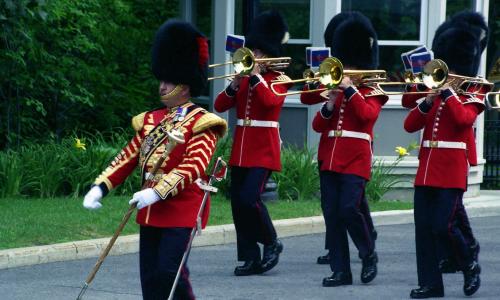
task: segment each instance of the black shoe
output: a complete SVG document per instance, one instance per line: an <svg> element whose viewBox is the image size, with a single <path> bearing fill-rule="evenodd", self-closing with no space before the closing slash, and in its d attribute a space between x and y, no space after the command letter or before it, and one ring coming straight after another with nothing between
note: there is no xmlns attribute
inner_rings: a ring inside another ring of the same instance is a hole
<svg viewBox="0 0 500 300"><path fill-rule="evenodd" d="M478 258L480 250L480 246L476 239L474 243L474 244L469 247L471 251L473 259L476 262L478 262Z"/></svg>
<svg viewBox="0 0 500 300"><path fill-rule="evenodd" d="M410 297L411 298L416 299L433 298L440 297L444 297L444 289L441 287L432 287L424 286L417 289L415 289L411 290Z"/></svg>
<svg viewBox="0 0 500 300"><path fill-rule="evenodd" d="M260 261L251 260L249 261L245 261L244 265L236 267L233 273L237 276L246 276L250 275L261 274L262 272L261 265Z"/></svg>
<svg viewBox="0 0 500 300"><path fill-rule="evenodd" d="M329 252L328 254L327 254L323 256L319 256L317 259L317 264L323 265L328 264L330 264L331 257Z"/></svg>
<svg viewBox="0 0 500 300"><path fill-rule="evenodd" d="M474 262L463 271L464 277L464 282L463 291L466 296L470 296L474 294L480 287L481 283L479 273L480 275L480 267L478 263Z"/></svg>
<svg viewBox="0 0 500 300"><path fill-rule="evenodd" d="M333 272L331 276L329 277L325 277L323 280L322 285L325 287L332 287L344 285L352 285L352 276L351 272Z"/></svg>
<svg viewBox="0 0 500 300"><path fill-rule="evenodd" d="M455 260L446 258L448 259L444 259L439 262L439 268L442 274L443 273L455 273L459 271L460 271L460 269Z"/></svg>
<svg viewBox="0 0 500 300"><path fill-rule="evenodd" d="M362 263L361 280L364 283L368 283L370 282L376 277L377 273L377 265L378 257L376 252L373 252L373 253L362 259Z"/></svg>
<svg viewBox="0 0 500 300"><path fill-rule="evenodd" d="M261 265L262 272L266 272L270 270L276 266L279 260L279 256L280 254L283 250L283 245L279 239L276 239L272 244L264 246L263 257L263 259Z"/></svg>

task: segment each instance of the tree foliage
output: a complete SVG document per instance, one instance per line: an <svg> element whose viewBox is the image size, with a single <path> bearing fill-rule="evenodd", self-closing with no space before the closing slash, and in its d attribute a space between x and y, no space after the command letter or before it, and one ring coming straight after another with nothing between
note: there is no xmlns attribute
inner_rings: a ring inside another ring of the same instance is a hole
<svg viewBox="0 0 500 300"><path fill-rule="evenodd" d="M50 137L58 139L75 130L93 131L106 130L116 126L126 126L132 115L142 110L156 106L157 84L150 72L150 47L155 30L167 19L178 15L178 2L154 0L88 0L82 1L60 0L0 0L0 97L0 148L19 147L26 139L35 140Z"/></svg>

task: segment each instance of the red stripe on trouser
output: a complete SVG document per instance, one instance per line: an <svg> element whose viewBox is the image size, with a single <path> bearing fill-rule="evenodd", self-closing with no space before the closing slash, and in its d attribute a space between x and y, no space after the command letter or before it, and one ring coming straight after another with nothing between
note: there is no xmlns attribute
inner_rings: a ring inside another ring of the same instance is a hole
<svg viewBox="0 0 500 300"><path fill-rule="evenodd" d="M187 272L185 267L183 267L181 271L181 276L185 286L186 292L188 295L189 299L193 299L194 300L195 298L192 288L189 278L189 273Z"/></svg>
<svg viewBox="0 0 500 300"><path fill-rule="evenodd" d="M454 206L451 214L450 215L448 222L448 237L453 247L453 251L456 257L460 251L458 251L456 243L456 241L453 237L452 230L452 225L453 221L455 218L455 216L457 208L458 200L458 195L455 200Z"/></svg>
<svg viewBox="0 0 500 300"><path fill-rule="evenodd" d="M365 186L366 185L362 184L362 191L356 205L358 210L358 212L361 218L363 223L363 227L365 235L365 238L368 242L369 250L373 251L374 247L373 244L374 244L371 238L371 235L368 229L368 225L364 215L361 211L360 207L363 200L364 194ZM370 214L369 209L366 214Z"/></svg>
<svg viewBox="0 0 500 300"><path fill-rule="evenodd" d="M265 223L263 219L262 218L263 211L262 211L260 195L262 192L265 186L265 184L268 178L269 171L266 171L265 175L263 176L263 180L260 187L258 199L256 199L256 205L258 216L260 223L262 232L265 237L265 239L268 243L272 243L272 238L270 233L268 231Z"/></svg>

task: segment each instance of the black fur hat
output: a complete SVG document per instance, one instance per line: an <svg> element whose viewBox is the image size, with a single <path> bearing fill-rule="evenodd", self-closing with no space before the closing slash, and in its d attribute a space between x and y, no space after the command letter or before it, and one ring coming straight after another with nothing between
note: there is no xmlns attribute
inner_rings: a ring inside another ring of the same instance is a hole
<svg viewBox="0 0 500 300"><path fill-rule="evenodd" d="M248 33L246 37L245 46L251 49L259 49L266 54L273 57L277 57L281 55L282 49L282 45L288 41L289 34L288 31L288 27L284 19L280 13L276 11L267 11L262 13L255 18L250 26Z"/></svg>
<svg viewBox="0 0 500 300"><path fill-rule="evenodd" d="M359 12L353 12L341 22L334 31L331 48L332 56L339 58L344 65L353 67L359 69L374 69L378 67L378 48L377 35L369 19Z"/></svg>
<svg viewBox="0 0 500 300"><path fill-rule="evenodd" d="M475 77L477 74L479 67L482 52L486 47L488 40L488 28L482 15L474 12L464 11L458 13L439 26L434 37L432 47L435 57L444 60L447 64L451 71L455 72L461 75Z"/></svg>
<svg viewBox="0 0 500 300"><path fill-rule="evenodd" d="M328 24L324 32L324 38L325 46L328 47L332 47L333 38L333 34L340 24L350 17L354 14L360 14L359 12L355 11L345 11L347 12L342 12L337 14L333 17L332 18Z"/></svg>
<svg viewBox="0 0 500 300"><path fill-rule="evenodd" d="M157 80L169 82L176 84L184 84L190 86L190 92L193 97L199 96L207 84L208 55L208 48L207 39L192 25L188 23L176 20L167 20L158 30L155 37L152 49L152 71Z"/></svg>

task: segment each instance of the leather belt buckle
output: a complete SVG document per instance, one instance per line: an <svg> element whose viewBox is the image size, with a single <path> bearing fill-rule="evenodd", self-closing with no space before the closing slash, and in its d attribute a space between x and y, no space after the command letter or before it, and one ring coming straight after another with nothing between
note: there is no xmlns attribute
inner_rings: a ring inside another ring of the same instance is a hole
<svg viewBox="0 0 500 300"><path fill-rule="evenodd" d="M342 130L335 130L334 132L334 136L337 137L341 137L342 135Z"/></svg>
<svg viewBox="0 0 500 300"><path fill-rule="evenodd" d="M430 147L433 148L437 148L438 146L438 141L430 141Z"/></svg>
<svg viewBox="0 0 500 300"><path fill-rule="evenodd" d="M244 126L251 126L251 119L247 118L245 120L244 118L243 125Z"/></svg>

